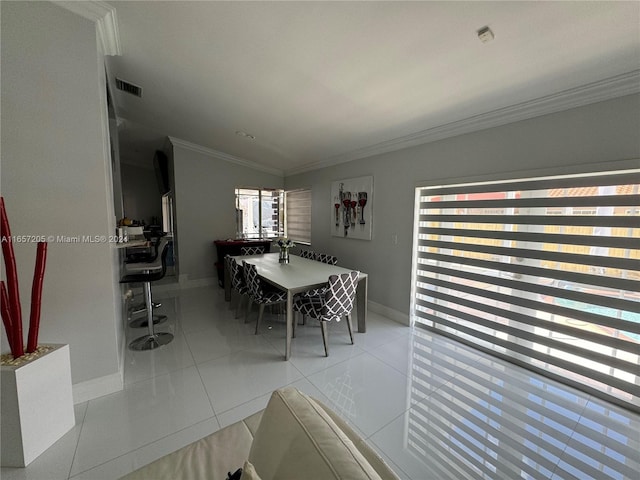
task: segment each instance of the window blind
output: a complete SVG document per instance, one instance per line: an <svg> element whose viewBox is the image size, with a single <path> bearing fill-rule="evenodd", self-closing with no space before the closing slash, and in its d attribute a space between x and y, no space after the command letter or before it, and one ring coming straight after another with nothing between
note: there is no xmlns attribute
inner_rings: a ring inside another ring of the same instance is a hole
<svg viewBox="0 0 640 480"><path fill-rule="evenodd" d="M551 478L592 479L637 478L637 430L632 426L633 413L624 414L619 408L607 407L606 402L586 402L583 395L573 395L570 389L558 387L555 381L542 378L536 375L515 375L505 379L503 362L480 361L472 349L455 342L442 342L435 336L417 329L411 337L408 354L411 359L410 378L410 407L405 415L406 435L402 448L420 462L421 478L442 480L477 479L532 479ZM581 415L580 423L592 425L586 434L575 433L569 449L567 443ZM456 376L455 381L449 381L452 375Z"/></svg>
<svg viewBox="0 0 640 480"><path fill-rule="evenodd" d="M286 192L286 236L295 241L311 244L311 214L312 198L310 189L301 189Z"/></svg>
<svg viewBox="0 0 640 480"><path fill-rule="evenodd" d="M417 223L414 253L412 312L414 322L448 335L561 381L640 411L640 170L601 174L553 177L500 182L417 188Z"/></svg>

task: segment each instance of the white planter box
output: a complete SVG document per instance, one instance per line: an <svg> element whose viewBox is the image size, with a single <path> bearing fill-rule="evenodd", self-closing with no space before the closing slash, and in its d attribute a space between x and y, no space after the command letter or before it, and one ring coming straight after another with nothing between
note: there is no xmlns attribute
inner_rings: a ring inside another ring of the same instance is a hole
<svg viewBox="0 0 640 480"><path fill-rule="evenodd" d="M46 345L54 349L40 357L20 366L1 366L1 445L1 467L25 467L52 445L73 427L75 423L72 392L69 345Z"/></svg>

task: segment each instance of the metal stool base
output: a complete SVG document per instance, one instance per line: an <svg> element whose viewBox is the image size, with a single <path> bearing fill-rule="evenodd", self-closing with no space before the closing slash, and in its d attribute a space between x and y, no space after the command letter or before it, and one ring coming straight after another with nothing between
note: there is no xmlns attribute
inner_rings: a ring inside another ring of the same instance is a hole
<svg viewBox="0 0 640 480"><path fill-rule="evenodd" d="M146 308L145 304L140 304L142 305L138 305L131 307L129 307L128 314L128 319L130 320L135 316L141 314L146 313ZM152 302L153 308L158 308L162 306L162 303L156 303Z"/></svg>
<svg viewBox="0 0 640 480"><path fill-rule="evenodd" d="M132 328L144 328L148 327L148 319L145 317L143 317L130 321L128 325ZM167 315L154 315L153 320L153 324L156 325L163 323L167 321Z"/></svg>
<svg viewBox="0 0 640 480"><path fill-rule="evenodd" d="M134 340L129 344L129 349L137 351L142 351L151 350L167 344L171 342L174 338L173 334L165 332L160 332L153 335L145 335Z"/></svg>

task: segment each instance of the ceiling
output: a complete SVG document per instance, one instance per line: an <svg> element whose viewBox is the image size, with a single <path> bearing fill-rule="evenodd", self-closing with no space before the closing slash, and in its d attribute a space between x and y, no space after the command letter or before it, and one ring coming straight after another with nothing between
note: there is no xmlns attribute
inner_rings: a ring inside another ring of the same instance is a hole
<svg viewBox="0 0 640 480"><path fill-rule="evenodd" d="M183 1L107 2L115 8L122 55L107 58L109 74L143 87L142 99L120 91L115 93L123 161L129 163L150 163L155 148L162 148L167 135L286 175L408 145L408 139L427 140L425 132L522 105L573 92L576 88L640 70L640 2L435 2L245 2ZM485 26L491 27L496 39L484 44L476 32ZM479 121L474 129L487 128ZM256 138L237 135L238 130Z"/></svg>

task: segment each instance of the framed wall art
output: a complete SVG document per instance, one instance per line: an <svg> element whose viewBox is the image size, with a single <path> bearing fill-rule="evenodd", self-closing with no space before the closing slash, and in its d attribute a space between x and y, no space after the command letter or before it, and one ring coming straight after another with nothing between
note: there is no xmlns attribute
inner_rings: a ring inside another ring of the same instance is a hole
<svg viewBox="0 0 640 480"><path fill-rule="evenodd" d="M355 178L333 181L331 187L331 228L332 236L336 236L353 239L372 240L373 176L364 176Z"/></svg>

